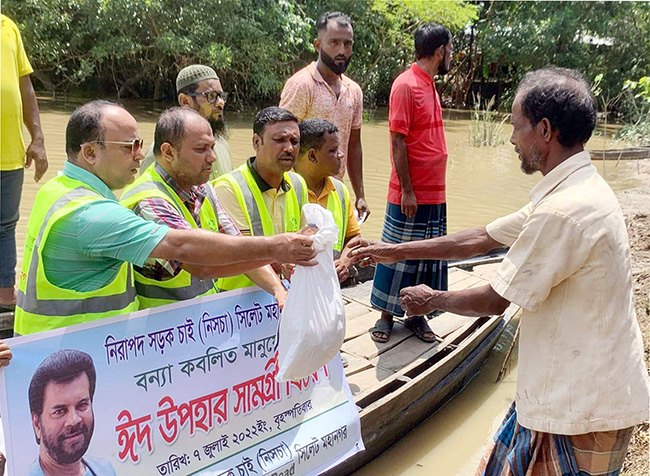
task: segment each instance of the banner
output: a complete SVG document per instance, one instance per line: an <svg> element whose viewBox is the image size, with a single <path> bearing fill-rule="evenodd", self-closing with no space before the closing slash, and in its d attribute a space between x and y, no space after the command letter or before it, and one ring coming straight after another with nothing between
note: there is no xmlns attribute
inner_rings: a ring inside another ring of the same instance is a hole
<svg viewBox="0 0 650 476"><path fill-rule="evenodd" d="M9 475L40 475L52 463L76 464L79 460L94 475L191 475L248 476L265 475L286 476L318 474L362 450L358 412L346 382L339 356L302 381L279 383L275 379L278 370L276 336L280 312L272 296L257 288L249 288L43 333L6 340L13 352L11 364L0 372L0 408L6 446Z"/></svg>

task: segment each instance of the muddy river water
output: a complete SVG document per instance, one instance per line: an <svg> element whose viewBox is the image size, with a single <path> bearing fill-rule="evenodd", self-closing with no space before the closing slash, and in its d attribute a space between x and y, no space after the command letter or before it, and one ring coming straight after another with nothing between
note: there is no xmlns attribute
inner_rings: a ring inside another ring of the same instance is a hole
<svg viewBox="0 0 650 476"><path fill-rule="evenodd" d="M510 324L480 373L465 390L436 414L381 456L357 472L358 476L418 475L470 475L474 473L484 444L497 427L513 397L516 371L516 354L512 362L514 370L499 384L493 383L515 330ZM528 191L540 178L539 173L528 177L520 171L517 157L507 140L512 130L506 123L503 128L504 144L494 147L475 148L469 145L469 116L464 112L446 111L444 117L449 153L447 181L448 222L450 232L483 225L500 216L516 210L528 202ZM373 213L362 227L362 235L374 238L380 238L390 169L388 124L385 111L378 111L362 127L366 199ZM22 255L27 222L38 187L62 169L65 158L65 128L68 117L75 105L43 100L41 104L41 116L50 168L40 184L34 183L32 170L27 171L21 206L21 217L17 231L19 268ZM240 165L251 154L252 114L229 114L228 119L234 167ZM634 187L637 182L637 171L633 162L601 162L594 163L615 190ZM139 121L140 133L147 149L152 140L156 116L162 107L139 103L126 105ZM591 149L612 148L617 146L602 129L587 145Z"/></svg>

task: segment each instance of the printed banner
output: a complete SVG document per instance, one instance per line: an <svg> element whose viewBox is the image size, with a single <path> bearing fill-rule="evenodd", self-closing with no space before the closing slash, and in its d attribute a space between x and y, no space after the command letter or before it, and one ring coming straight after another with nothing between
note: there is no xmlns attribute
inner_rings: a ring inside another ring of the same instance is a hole
<svg viewBox="0 0 650 476"><path fill-rule="evenodd" d="M346 381L339 357L301 381L278 383L275 378L279 367L275 350L279 310L272 296L256 287L202 298L63 329L8 340L14 356L11 364L0 372L0 408L6 444L9 475L47 475L52 464L68 464L81 461L93 475L156 475L285 476L318 474L363 449L358 414Z"/></svg>

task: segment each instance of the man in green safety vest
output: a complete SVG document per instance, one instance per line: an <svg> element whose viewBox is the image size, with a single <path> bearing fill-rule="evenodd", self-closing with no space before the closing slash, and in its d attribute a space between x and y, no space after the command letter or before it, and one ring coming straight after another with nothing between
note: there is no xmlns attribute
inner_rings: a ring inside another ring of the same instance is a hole
<svg viewBox="0 0 650 476"><path fill-rule="evenodd" d="M311 238L300 234L285 234L268 237L239 237L198 229L175 229L143 219L118 203L113 191L121 189L134 180L143 156L136 120L122 106L98 99L77 108L70 117L66 131L66 150L68 159L61 174L48 182L37 193L28 226L22 271L20 275L14 329L17 334L28 334L71 325L134 311L138 308L132 265L143 266L147 258L162 258L190 265L219 266L248 263L250 269L274 262L291 262L312 265L315 254Z"/></svg>
<svg viewBox="0 0 650 476"><path fill-rule="evenodd" d="M253 236L270 236L285 232L294 232L300 230L302 206L308 201L307 187L303 179L296 173L290 172L294 165L300 146L300 133L296 117L290 111L277 107L268 107L259 112L255 118L253 128L253 145L256 155L235 170L218 178L213 184L218 198L227 213L231 217L242 234ZM235 289L249 286L253 284L245 275L236 277L219 279L217 286L221 289ZM274 268L278 273L285 262L279 261L274 264Z"/></svg>
<svg viewBox="0 0 650 476"><path fill-rule="evenodd" d="M340 169L342 155L338 134L338 129L335 125L324 119L307 119L299 123L300 135L300 151L294 168L304 179L307 185L310 203L317 203L332 212L335 222L339 229L338 239L334 246L335 265L340 283L344 281L349 277L349 270L355 261L348 256L347 242L360 234L360 228L354 213L354 208L351 203L349 190L345 184L334 177Z"/></svg>
<svg viewBox="0 0 650 476"><path fill-rule="evenodd" d="M217 199L212 185L208 181L216 157L213 148L215 140L209 122L197 112L189 108L174 107L163 112L156 123L154 146L156 160L123 192L121 203L143 218L178 229L200 228L239 236L239 230L225 212ZM215 293L213 278L241 273L241 264L221 267L200 266L157 258L147 259L143 267L135 266L135 285L140 308L146 308ZM252 281L273 295L282 307L286 298L286 290L269 264L249 271L245 273Z"/></svg>

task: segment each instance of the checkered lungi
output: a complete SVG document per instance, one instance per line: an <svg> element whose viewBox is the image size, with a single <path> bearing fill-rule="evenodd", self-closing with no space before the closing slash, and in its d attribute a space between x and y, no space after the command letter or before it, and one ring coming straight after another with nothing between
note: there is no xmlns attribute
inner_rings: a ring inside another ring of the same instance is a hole
<svg viewBox="0 0 650 476"><path fill-rule="evenodd" d="M447 262L434 260L407 260L388 265L377 264L371 297L371 304L375 308L389 313L394 316L403 317L404 313L399 302L399 292L403 288L420 284L424 284L434 289L441 290L447 290ZM421 240L446 235L446 204L428 205L418 205L415 217L409 218L402 214L400 206L388 202L382 235L382 241L390 243L397 243Z"/></svg>
<svg viewBox="0 0 650 476"><path fill-rule="evenodd" d="M558 435L526 429L517 423L515 403L513 403L495 436L494 441L480 463L475 476L617 476L624 462L628 446L634 427L619 430L573 435Z"/></svg>

